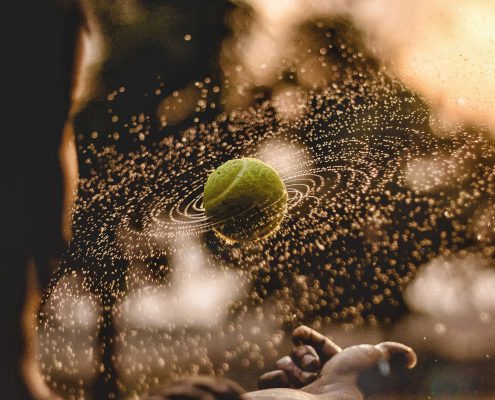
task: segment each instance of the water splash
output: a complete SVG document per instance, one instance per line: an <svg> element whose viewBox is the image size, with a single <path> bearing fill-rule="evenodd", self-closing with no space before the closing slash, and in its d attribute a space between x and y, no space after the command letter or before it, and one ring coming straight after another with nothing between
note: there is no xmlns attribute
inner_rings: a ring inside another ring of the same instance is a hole
<svg viewBox="0 0 495 400"><path fill-rule="evenodd" d="M119 304L111 316L119 322L116 337L121 386L132 393L143 391L169 378L186 373L207 372L235 376L236 370L261 369L277 356L283 330L302 322L317 325L334 321L358 324L391 320L404 312L401 290L423 263L438 255L477 245L480 228L469 219L480 204L485 204L494 192L493 168L494 150L484 130L457 126L439 136L425 101L368 60L356 49L340 44L337 50L348 63L341 67L340 79L323 87L306 89L304 94L264 100L247 109L219 113L211 120L203 118L205 109L214 108L206 99L209 91L217 92L206 80L197 85L206 96L199 98L192 126L177 134L161 130L163 121L152 115L136 115L131 125L117 125L118 118L109 113L108 132L84 132L90 144L84 147L91 173L80 181L79 194L74 213L74 237L58 271L58 277L75 274L81 278L80 293L90 293L102 304ZM204 216L201 195L209 173L227 160L242 157L264 158L278 169L289 193L288 211L279 230L270 237L254 243L227 243L210 230L213 222ZM64 334L74 341L76 337L44 311L42 322L45 350L57 345ZM185 268L193 243L197 243L199 263L210 266L205 273ZM236 284L209 286L207 282L220 273L229 283L234 270ZM67 302L77 295L53 289L47 298ZM51 365L44 368L52 383L59 380ZM112 106L115 96L126 96L123 90L108 99L103 108ZM190 283L199 279L205 284L192 292ZM89 336L109 322L100 319ZM482 240L485 245L493 235L483 231ZM186 271L180 284L173 279ZM129 151L130 137L138 144ZM139 323L129 315L139 314ZM105 135L105 142L95 140Z"/></svg>

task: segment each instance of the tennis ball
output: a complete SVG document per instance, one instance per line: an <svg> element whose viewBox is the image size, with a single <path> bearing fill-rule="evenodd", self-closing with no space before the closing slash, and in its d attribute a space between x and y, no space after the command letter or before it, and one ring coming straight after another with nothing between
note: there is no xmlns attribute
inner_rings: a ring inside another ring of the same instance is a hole
<svg viewBox="0 0 495 400"><path fill-rule="evenodd" d="M213 225L213 230L226 240L237 242L253 241L267 237L279 227L287 207L288 195L284 184L279 175L273 168L261 161L253 158L242 158L228 161L215 170L208 178L204 188L203 200L206 216L212 219Z"/></svg>

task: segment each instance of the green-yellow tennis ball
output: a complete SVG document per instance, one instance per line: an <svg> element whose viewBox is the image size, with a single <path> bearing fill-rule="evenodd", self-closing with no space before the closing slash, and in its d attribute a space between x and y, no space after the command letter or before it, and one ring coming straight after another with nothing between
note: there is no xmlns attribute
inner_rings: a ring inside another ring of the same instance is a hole
<svg viewBox="0 0 495 400"><path fill-rule="evenodd" d="M251 241L265 238L278 229L286 211L288 195L284 184L278 173L272 167L261 161L253 158L242 158L228 161L215 170L208 178L204 188L203 200L206 216L211 218L214 231L227 240L238 242Z"/></svg>

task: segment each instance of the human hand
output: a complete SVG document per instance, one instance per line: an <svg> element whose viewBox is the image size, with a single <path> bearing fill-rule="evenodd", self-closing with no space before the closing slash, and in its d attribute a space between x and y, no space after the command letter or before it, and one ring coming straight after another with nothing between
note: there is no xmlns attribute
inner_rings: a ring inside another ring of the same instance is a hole
<svg viewBox="0 0 495 400"><path fill-rule="evenodd" d="M329 360L335 355L343 350L329 339L329 338L306 326L300 326L293 331L292 339L295 346L292 350L289 356L282 357L276 363L276 370L266 373L259 378L258 385L260 389L285 387L290 388L300 388L309 384L317 378L323 366Z"/></svg>
<svg viewBox="0 0 495 400"><path fill-rule="evenodd" d="M284 357L278 361L276 365L277 369L262 376L259 383L260 388L267 389L249 394L248 399L259 400L275 397L281 399L317 399L359 400L370 394L385 392L401 382L405 371L416 366L416 356L413 350L408 347L398 343L386 342L375 345L363 345L353 346L342 350L328 338L305 326L297 328L294 332L294 342L296 346L289 357ZM274 388L301 388L300 391Z"/></svg>

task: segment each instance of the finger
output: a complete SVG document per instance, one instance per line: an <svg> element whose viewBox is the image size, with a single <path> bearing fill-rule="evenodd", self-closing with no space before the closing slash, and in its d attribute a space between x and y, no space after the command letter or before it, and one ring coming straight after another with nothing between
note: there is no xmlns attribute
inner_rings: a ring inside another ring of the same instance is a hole
<svg viewBox="0 0 495 400"><path fill-rule="evenodd" d="M411 369L415 367L417 363L417 357L413 349L409 347L399 343L393 342L384 342L375 346L380 350L386 354L389 361L404 367Z"/></svg>
<svg viewBox="0 0 495 400"><path fill-rule="evenodd" d="M305 372L317 372L321 367L319 357L315 350L312 346L306 345L300 345L293 348L291 352L290 356L295 364L301 369Z"/></svg>
<svg viewBox="0 0 495 400"><path fill-rule="evenodd" d="M374 346L375 352L369 359L375 363L367 369L363 369L359 372L357 381L360 388L364 394L369 395L379 393L383 393L396 390L403 385L406 378L406 370L414 367L417 361L414 351L410 348L402 344L390 342L385 342Z"/></svg>
<svg viewBox="0 0 495 400"><path fill-rule="evenodd" d="M289 380L293 387L298 388L302 387L307 385L316 379L317 375L315 372L305 372L300 369L294 362L290 356L286 356L276 361L276 368L285 372Z"/></svg>
<svg viewBox="0 0 495 400"><path fill-rule="evenodd" d="M416 362L416 355L412 349L401 344L390 342L386 342L378 345L369 345L365 344L353 346L347 348L325 365L323 369L327 368L339 374L358 374L363 370L376 368L384 376L389 375L393 369L401 369L412 368ZM394 361L392 366L391 360Z"/></svg>
<svg viewBox="0 0 495 400"><path fill-rule="evenodd" d="M311 346L315 349L320 359L320 363L323 364L331 358L336 354L342 351L342 349L334 343L327 337L308 327L303 325L297 328L293 331L293 340L294 344L299 345L303 344Z"/></svg>
<svg viewBox="0 0 495 400"><path fill-rule="evenodd" d="M277 367L280 366L280 369L266 373L259 378L258 385L260 389L272 388L295 387L301 387L310 383L316 378L316 374L303 374L308 372L313 373L320 369L319 357L312 346L302 345L294 348L291 353L290 360L286 357L277 361Z"/></svg>
<svg viewBox="0 0 495 400"><path fill-rule="evenodd" d="M287 388L292 387L288 377L284 371L280 370L275 370L264 374L259 378L258 383L258 389L282 388Z"/></svg>

